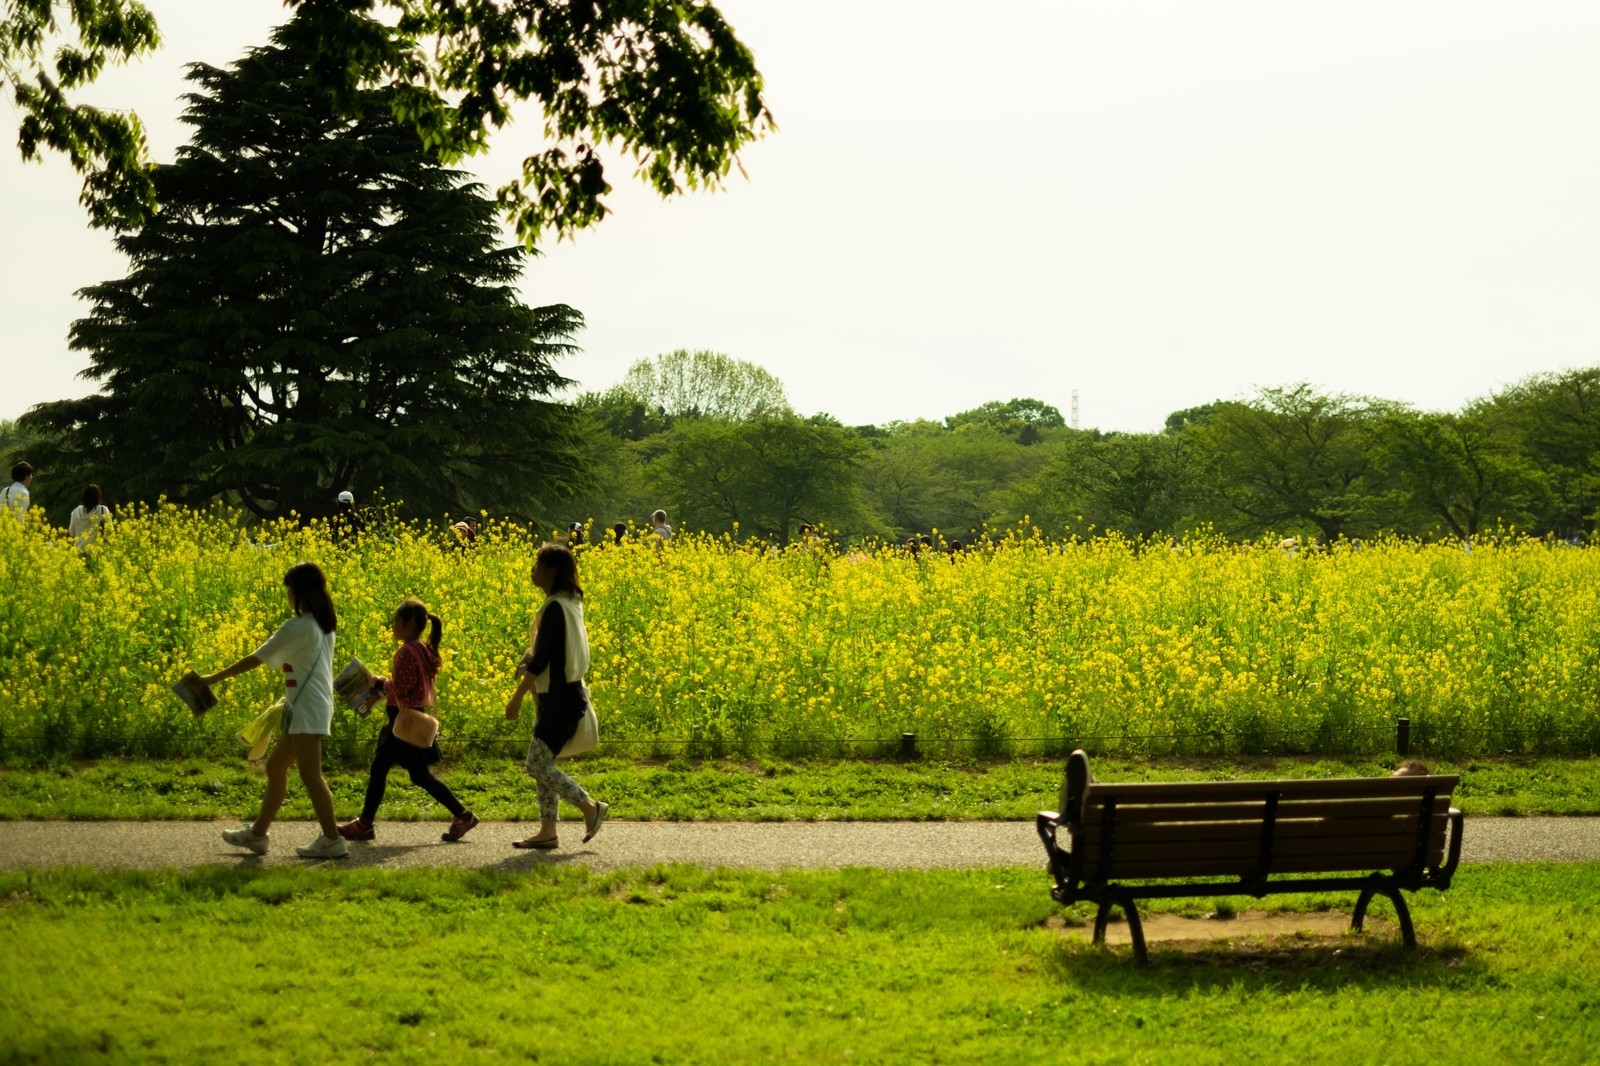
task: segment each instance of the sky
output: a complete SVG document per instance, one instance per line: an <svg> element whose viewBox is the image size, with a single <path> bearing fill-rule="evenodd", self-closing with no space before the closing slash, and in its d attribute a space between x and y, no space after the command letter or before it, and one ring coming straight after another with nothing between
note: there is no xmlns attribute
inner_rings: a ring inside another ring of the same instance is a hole
<svg viewBox="0 0 1600 1066"><path fill-rule="evenodd" d="M1033 396L1100 430L1153 431L1175 410L1297 382L1451 411L1530 374L1600 364L1600 206L1600 5L1588 0L1432 0L1291 4L1262 0L1017 0L1005 5L897 0L722 0L718 7L758 59L779 131L746 149L725 191L661 200L613 163L613 216L532 261L520 286L529 304L569 303L586 315L580 353L558 367L586 390L614 386L633 362L678 348L709 349L763 365L784 383L794 408L859 424L944 417L988 401ZM69 324L87 311L74 290L127 272L107 233L87 227L75 176L61 159L23 165L13 147L1 152L0 418L14 418L35 403L94 391L76 376L88 358L65 347ZM157 56L106 73L85 99L139 112L157 160L169 159L187 134L178 117L184 63L227 64L288 16L278 0L149 0L167 41ZM539 142L531 120L504 130L471 167L494 189ZM18 117L6 98L0 118L12 130Z"/></svg>

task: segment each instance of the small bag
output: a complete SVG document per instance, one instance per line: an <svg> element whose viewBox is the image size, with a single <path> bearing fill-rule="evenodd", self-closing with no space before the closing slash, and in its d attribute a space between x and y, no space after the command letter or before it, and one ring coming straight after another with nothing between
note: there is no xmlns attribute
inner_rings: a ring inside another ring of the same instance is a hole
<svg viewBox="0 0 1600 1066"><path fill-rule="evenodd" d="M434 715L418 708L401 708L397 713L392 729L392 735L400 741L422 749L431 748L439 735L440 723ZM423 681L425 705L432 708L435 704L434 690L426 662L422 659L421 654L413 649Z"/></svg>
<svg viewBox="0 0 1600 1066"><path fill-rule="evenodd" d="M585 753L595 748L598 742L598 721L586 683L582 688L585 704L585 708L572 737L563 747L558 757L564 758Z"/></svg>
<svg viewBox="0 0 1600 1066"><path fill-rule="evenodd" d="M432 747L439 733L440 725L436 717L421 710L412 708L401 708L397 713L392 729L392 735L398 740L419 748L427 749Z"/></svg>
<svg viewBox="0 0 1600 1066"><path fill-rule="evenodd" d="M280 697L276 702L245 726L235 735L237 740L248 748L247 761L257 761L264 757L273 736L281 727L286 703L285 699Z"/></svg>

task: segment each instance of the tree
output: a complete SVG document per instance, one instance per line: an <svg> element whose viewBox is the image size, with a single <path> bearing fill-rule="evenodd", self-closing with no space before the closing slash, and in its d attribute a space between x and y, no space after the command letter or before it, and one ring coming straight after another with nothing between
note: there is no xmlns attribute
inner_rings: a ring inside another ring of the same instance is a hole
<svg viewBox="0 0 1600 1066"><path fill-rule="evenodd" d="M85 376L103 384L102 394L39 406L23 422L67 433L65 464L103 482L122 498L168 497L193 504L225 494L261 516L320 512L341 488L380 486L427 510L526 510L576 476L575 454L565 414L546 398L566 382L551 368L582 321L571 307L524 307L513 289L527 252L500 246L495 207L479 188L426 156L414 131L393 119L393 88L362 89L349 70L324 61L317 48L328 36L357 32L325 23L366 19L308 4L264 46L225 70L195 65L186 115L194 139L156 176L162 207L147 223L119 234L117 245L132 261L129 276L84 290L94 310L73 326L72 345L92 357ZM360 32L391 33L368 22Z"/></svg>
<svg viewBox="0 0 1600 1066"><path fill-rule="evenodd" d="M1358 397L1321 395L1306 383L1288 388L1263 389L1254 403L1222 402L1190 429L1215 475L1212 487L1222 505L1222 524L1248 536L1270 531L1312 530L1328 540L1371 530L1381 488L1375 463L1371 428L1390 405Z"/></svg>
<svg viewBox="0 0 1600 1066"><path fill-rule="evenodd" d="M967 425L987 425L1006 433L1015 434L1019 443L1026 445L1038 443L1043 437L1042 430L1065 428L1065 421L1057 408L1032 398L1015 398L1006 402L990 401L976 408L948 417L945 422L948 428L957 429Z"/></svg>
<svg viewBox="0 0 1600 1066"><path fill-rule="evenodd" d="M492 132L508 124L517 102L534 102L543 116L539 150L524 159L521 178L499 189L498 197L528 247L549 229L564 237L605 217L608 185L598 149L605 144L633 158L638 175L662 196L723 183L743 146L773 127L753 58L709 0L499 0L493 4L451 0L285 0L295 10L386 15L402 32L388 35L351 20L324 20L318 63L356 73L361 85L394 85L387 102L397 117L416 126L427 146L447 165L485 147ZM149 10L132 0L11 0L0 18L0 62L23 116L19 141L24 158L35 158L39 145L65 152L86 179L83 193L97 221L135 223L146 215L156 195L138 119L71 103L69 93L92 82L107 61L133 57L154 48L160 38ZM51 44L64 39L52 65L44 60Z"/></svg>
<svg viewBox="0 0 1600 1066"><path fill-rule="evenodd" d="M1082 529L1115 530L1136 538L1176 530L1187 516L1192 497L1194 443L1181 433L1095 435L1087 431L1070 435L1063 443L1061 453L1009 494L1005 517L1009 519L1029 515L1038 524L1054 526L1071 521Z"/></svg>
<svg viewBox="0 0 1600 1066"><path fill-rule="evenodd" d="M1520 450L1520 443L1484 404L1475 404L1461 414L1396 411L1382 420L1378 427L1379 458L1412 506L1429 520L1444 522L1457 538L1468 539L1496 523L1525 526L1534 518L1533 508L1544 495L1537 470Z"/></svg>
<svg viewBox="0 0 1600 1066"><path fill-rule="evenodd" d="M712 351L679 349L654 358L636 361L627 371L620 390L668 420L703 417L737 422L790 412L782 382L759 365Z"/></svg>
<svg viewBox="0 0 1600 1066"><path fill-rule="evenodd" d="M815 424L785 413L739 422L714 419L685 420L664 436L664 449L650 466L650 478L688 524L723 532L738 524L745 532L768 536L785 545L801 521L811 521L842 529L861 516L854 473L865 446L841 428Z"/></svg>
<svg viewBox="0 0 1600 1066"><path fill-rule="evenodd" d="M1524 454L1540 473L1550 495L1536 520L1541 531L1569 535L1581 530L1591 532L1600 527L1600 366L1559 373L1534 375L1490 399L1489 406L1495 417L1519 437Z"/></svg>
<svg viewBox="0 0 1600 1066"><path fill-rule="evenodd" d="M160 43L155 21L146 7L131 0L86 0L63 6L56 0L10 0L0 21L0 67L22 116L17 143L24 161L39 158L41 147L62 152L85 179L81 198L96 224L108 224L118 218L140 217L154 205L154 195L143 128L135 114L72 103L69 94L93 82L108 61L123 62L153 50ZM60 23L62 14L68 15L71 33Z"/></svg>

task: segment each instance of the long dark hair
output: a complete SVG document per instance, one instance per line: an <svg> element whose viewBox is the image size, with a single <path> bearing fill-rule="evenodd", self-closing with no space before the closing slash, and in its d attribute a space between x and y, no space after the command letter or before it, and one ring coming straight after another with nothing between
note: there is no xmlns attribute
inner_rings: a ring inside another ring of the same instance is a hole
<svg viewBox="0 0 1600 1066"><path fill-rule="evenodd" d="M81 505L86 512L91 513L103 503L103 496L101 488L96 484L90 484L85 488L81 500Z"/></svg>
<svg viewBox="0 0 1600 1066"><path fill-rule="evenodd" d="M540 548L535 561L535 567L546 566L552 571L554 578L549 594L568 593L580 600L584 594L578 580L576 560L573 554L566 546L558 544L546 544Z"/></svg>
<svg viewBox="0 0 1600 1066"><path fill-rule="evenodd" d="M437 654L442 638L442 623L439 617L429 612L425 603L415 597L404 600L395 613L396 618L413 627L419 639L425 626L429 627L428 647Z"/></svg>
<svg viewBox="0 0 1600 1066"><path fill-rule="evenodd" d="M335 610L325 575L317 564L310 562L300 562L291 567L284 576L284 584L292 594L297 613L311 613L324 634L334 632L337 626Z"/></svg>

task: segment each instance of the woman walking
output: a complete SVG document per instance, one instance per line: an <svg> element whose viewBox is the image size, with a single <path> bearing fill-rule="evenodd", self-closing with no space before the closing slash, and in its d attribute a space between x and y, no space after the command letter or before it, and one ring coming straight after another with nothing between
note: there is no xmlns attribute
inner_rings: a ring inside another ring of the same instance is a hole
<svg viewBox="0 0 1600 1066"><path fill-rule="evenodd" d="M442 760L437 737L429 748L419 747L394 736L394 726L401 709L426 710L435 707L434 682L441 665L439 650L443 623L417 598L408 598L397 608L391 623L391 634L400 644L392 660L391 677L384 682L388 723L381 730L371 766L362 813L354 820L338 828L341 836L348 840L371 840L375 838L374 820L384 796L389 772L397 764L408 771L412 783L425 791L449 811L453 819L441 838L448 842L460 841L480 820L464 807L446 784L433 775L429 766ZM426 644L421 638L425 628L429 631Z"/></svg>
<svg viewBox="0 0 1600 1066"><path fill-rule="evenodd" d="M261 855L268 851L269 829L285 797L289 767L296 764L321 828L321 836L296 852L304 858L335 858L347 855L347 845L339 835L331 793L321 771L322 741L330 732L334 704L331 665L334 654L336 615L324 573L315 563L301 562L290 568L283 579L289 606L294 613L259 649L221 671L200 678L207 687L265 665L281 671L286 689L282 735L266 760L267 787L256 822L223 832L223 840Z"/></svg>
<svg viewBox="0 0 1600 1066"><path fill-rule="evenodd" d="M525 768L536 782L541 821L539 833L514 843L514 847L547 850L558 846L557 828L560 799L582 810L587 830L582 840L587 843L600 831L608 812L608 804L596 801L555 764L558 755L573 736L588 704L587 693L582 681L589 664L589 649L583 619L582 594L573 553L562 545L550 544L538 550L531 581L547 596L530 629L530 649L517 669L521 680L504 711L509 720L518 719L523 698L529 690L536 692L536 717Z"/></svg>

